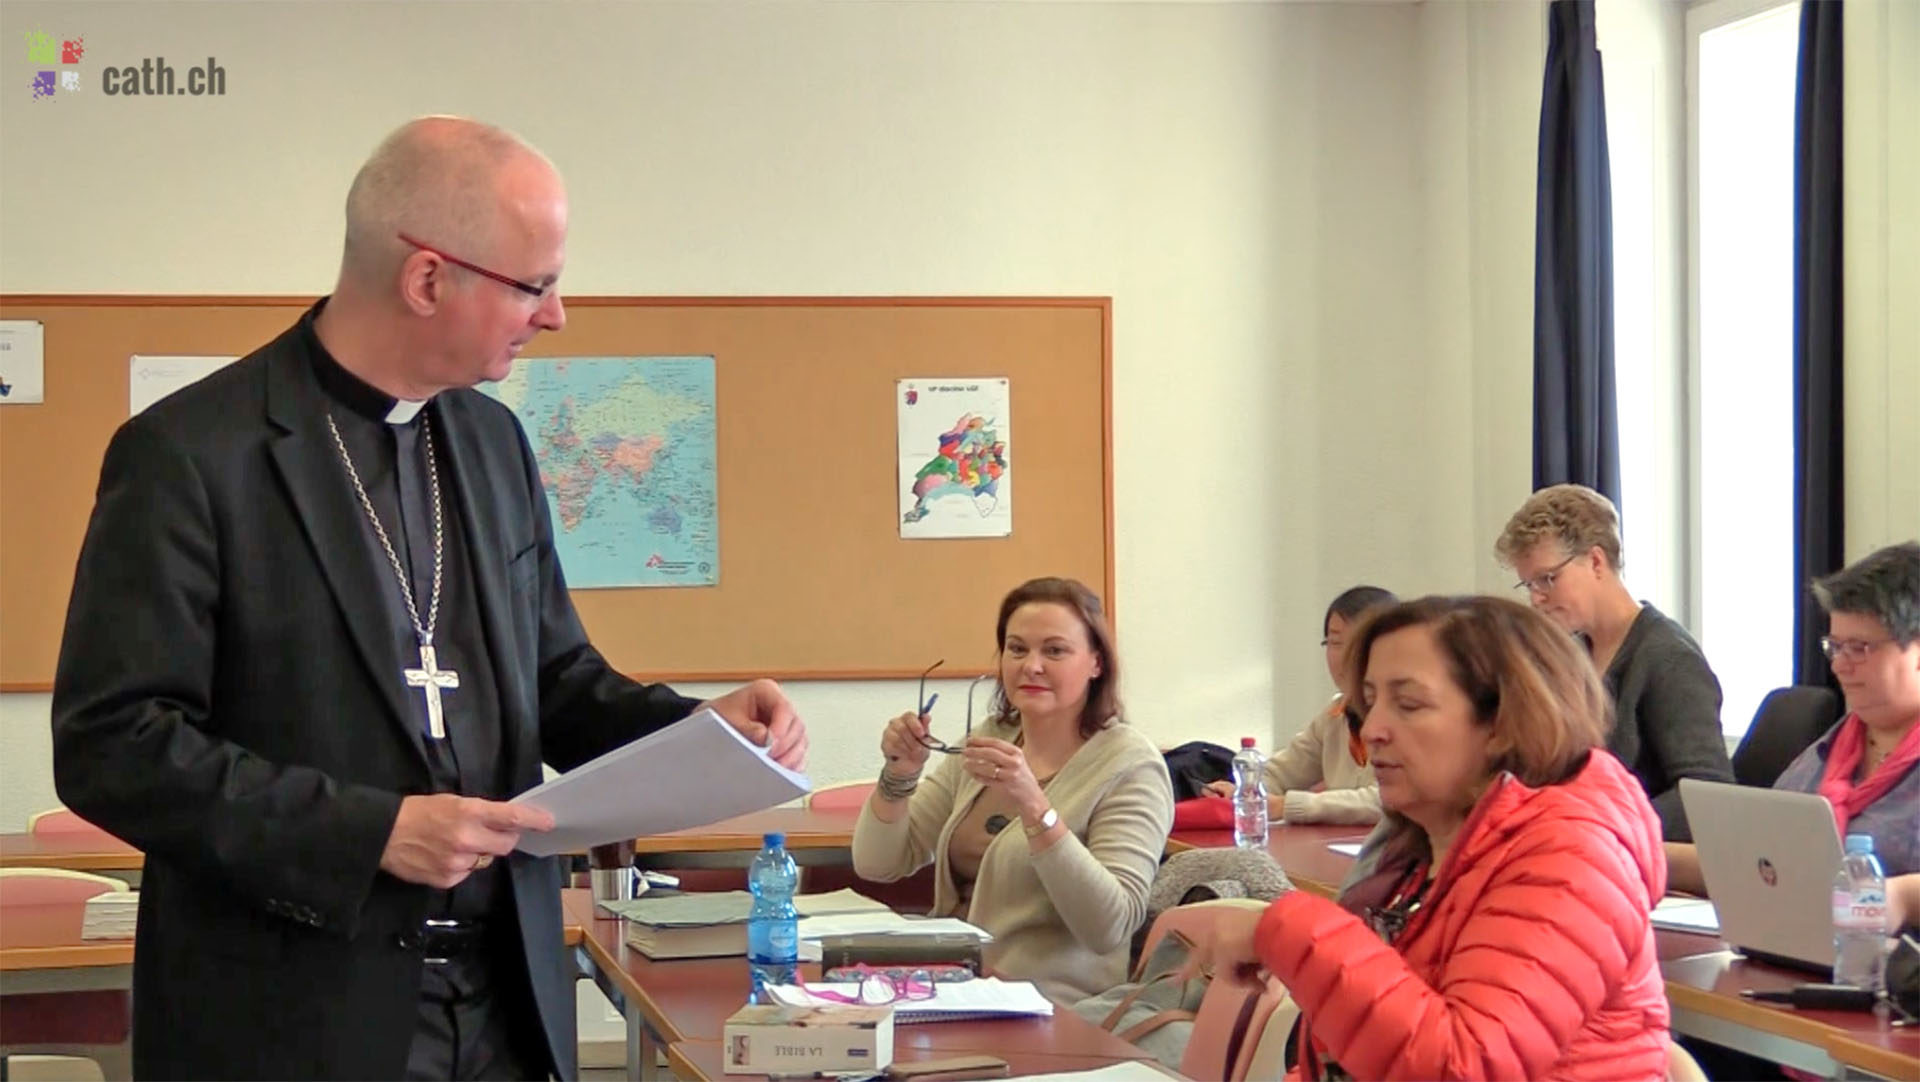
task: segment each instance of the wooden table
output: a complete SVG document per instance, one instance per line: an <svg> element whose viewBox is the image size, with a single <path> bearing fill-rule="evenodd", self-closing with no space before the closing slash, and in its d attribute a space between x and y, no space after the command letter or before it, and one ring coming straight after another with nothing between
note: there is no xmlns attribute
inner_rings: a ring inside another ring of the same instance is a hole
<svg viewBox="0 0 1920 1082"><path fill-rule="evenodd" d="M1920 1079L1920 1032L1896 1028L1876 1015L1863 1012L1803 1010L1741 998L1741 990L1777 991L1817 978L1806 974L1740 958L1714 936L1656 931L1662 971L1672 1012L1671 1030L1830 1078L1838 1076Z"/></svg>
<svg viewBox="0 0 1920 1082"><path fill-rule="evenodd" d="M742 957L656 961L626 946L622 922L593 911L577 951L583 970L627 1019L627 1076L650 1080L659 1078L658 1056L677 1042L719 1041L726 1020L746 1002L749 992L748 969ZM1103 1065L1117 1060L1146 1059L1148 1054L1062 1007L1052 1017L918 1024L897 1027L894 1047L903 1058L910 1052L933 1058L987 1050L1002 1057L1036 1054L1091 1057ZM803 972L817 980L817 966L803 966Z"/></svg>
<svg viewBox="0 0 1920 1082"><path fill-rule="evenodd" d="M700 1040L676 1042L669 1046L668 1065L672 1075L683 1082L717 1082L765 1080L770 1076L725 1073L722 1042ZM1004 1052L996 1048L988 1053L1005 1060L1013 1076L1092 1070L1112 1065L1116 1061L1110 1057L1066 1053ZM913 1063L956 1056L958 1052L899 1045L896 1037L895 1063ZM1144 1061L1170 1080L1182 1077L1166 1071L1153 1061ZM966 1023L937 1023L942 1026L960 1026ZM896 1027L896 1036L906 1028Z"/></svg>
<svg viewBox="0 0 1920 1082"><path fill-rule="evenodd" d="M745 867L762 846L765 832L785 831L787 847L800 865L850 865L852 834L858 811L817 811L799 808L775 808L696 828L639 838L635 841L636 862L643 867ZM116 839L100 839L91 835L34 835L23 833L0 834L0 867L51 867L107 874L136 882L145 858L139 850Z"/></svg>
<svg viewBox="0 0 1920 1082"><path fill-rule="evenodd" d="M1367 838L1371 828L1362 826L1309 825L1274 823L1269 828L1268 851L1297 887L1325 897L1333 898L1355 859L1328 848L1332 842L1357 843ZM1229 830L1177 831L1170 839L1168 849L1170 853L1187 848L1231 848L1234 844L1233 832Z"/></svg>
<svg viewBox="0 0 1920 1082"><path fill-rule="evenodd" d="M8 907L0 921L0 992L15 994L83 991L130 988L134 948L132 939L88 940L80 938L85 908L84 901L57 904Z"/></svg>
<svg viewBox="0 0 1920 1082"><path fill-rule="evenodd" d="M786 833L785 846L799 865L851 865L852 832L859 816L856 810L825 811L797 808L775 808L722 821L708 826L638 838L635 842L635 863L642 868L745 868L762 847L765 834L774 830Z"/></svg>
<svg viewBox="0 0 1920 1082"><path fill-rule="evenodd" d="M125 880L137 887L145 856L137 849L118 839L87 834L64 835L60 834L38 835L23 833L0 834L0 868L45 867L91 872Z"/></svg>
<svg viewBox="0 0 1920 1082"><path fill-rule="evenodd" d="M82 939L85 902L65 903L8 907L0 924L0 991L11 994L129 988L134 954L134 939ZM591 919L592 904L586 890L563 891L563 943L572 949L581 942L584 924Z"/></svg>

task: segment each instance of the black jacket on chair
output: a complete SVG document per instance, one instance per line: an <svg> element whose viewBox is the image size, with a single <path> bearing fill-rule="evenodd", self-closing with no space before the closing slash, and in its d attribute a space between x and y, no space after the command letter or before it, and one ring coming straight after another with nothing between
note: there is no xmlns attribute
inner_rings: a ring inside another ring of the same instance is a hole
<svg viewBox="0 0 1920 1082"><path fill-rule="evenodd" d="M52 703L55 779L63 802L146 853L134 972L134 1063L138 1078L402 1078L416 1022L423 958L400 939L420 926L431 891L382 873L378 865L404 794L431 792L427 760L387 643L385 597L394 581L359 535L365 522L327 431L325 403L301 326L123 424L109 446L75 578ZM462 516L487 646L499 688L503 765L515 794L540 783L542 760L564 770L688 715L695 701L618 675L588 642L565 587L537 465L524 433L506 407L468 389L436 396L452 510ZM573 978L561 941L559 862L515 853L506 864L518 934L555 1070L564 1079L576 1075Z"/></svg>

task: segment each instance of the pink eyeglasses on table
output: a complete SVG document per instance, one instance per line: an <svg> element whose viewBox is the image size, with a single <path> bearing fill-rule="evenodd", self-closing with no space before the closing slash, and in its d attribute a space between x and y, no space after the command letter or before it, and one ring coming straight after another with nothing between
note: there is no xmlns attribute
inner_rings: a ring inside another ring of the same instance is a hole
<svg viewBox="0 0 1920 1082"><path fill-rule="evenodd" d="M851 995L837 990L821 988L803 983L799 986L811 997L836 1003L877 1006L901 1002L927 1001L936 997L936 985L926 970L916 970L904 977L880 970L871 970L859 979L856 993Z"/></svg>

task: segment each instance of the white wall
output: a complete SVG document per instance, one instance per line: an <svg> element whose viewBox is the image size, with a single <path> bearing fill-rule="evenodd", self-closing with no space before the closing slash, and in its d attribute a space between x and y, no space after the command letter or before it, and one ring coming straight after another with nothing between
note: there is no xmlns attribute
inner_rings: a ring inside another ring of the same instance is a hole
<svg viewBox="0 0 1920 1082"><path fill-rule="evenodd" d="M1848 0L1843 27L1844 75L1844 311L1845 517L1845 550L1850 561L1886 544L1920 538L1920 370L1920 5L1904 0Z"/></svg>
<svg viewBox="0 0 1920 1082"><path fill-rule="evenodd" d="M1133 720L1159 741L1288 736L1326 692L1315 626L1328 596L1364 579L1407 593L1500 586L1486 548L1527 484L1533 152L1543 40L1539 5L1291 4L88 4L8 3L0 12L0 39L33 29L86 38L89 62L121 64L161 55L179 67L211 54L228 70L224 99L142 99L0 95L0 290L40 292L317 293L329 287L337 255L340 203L354 167L385 130L421 111L468 112L512 126L547 151L568 175L575 214L566 289L611 294L1110 294L1115 300L1117 606ZM792 689L813 728L817 782L866 776L880 724L912 696L891 684L802 683ZM45 695L0 696L0 829L49 804ZM24 83L15 49L5 49L0 84Z"/></svg>

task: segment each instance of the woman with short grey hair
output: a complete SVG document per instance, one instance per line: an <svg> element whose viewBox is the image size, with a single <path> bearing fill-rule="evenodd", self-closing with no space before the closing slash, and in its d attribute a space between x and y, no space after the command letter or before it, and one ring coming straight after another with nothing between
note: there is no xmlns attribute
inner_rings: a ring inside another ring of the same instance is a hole
<svg viewBox="0 0 1920 1082"><path fill-rule="evenodd" d="M1614 704L1615 721L1606 745L1639 779L1661 821L1663 837L1676 843L1692 840L1677 785L1684 777L1731 784L1734 780L1720 722L1721 687L1698 644L1682 626L1650 604L1637 600L1623 582L1624 556L1617 509L1605 495L1584 486L1563 483L1538 490L1513 514L1495 545L1496 559L1517 573L1516 589L1525 590L1533 607L1578 637Z"/></svg>

